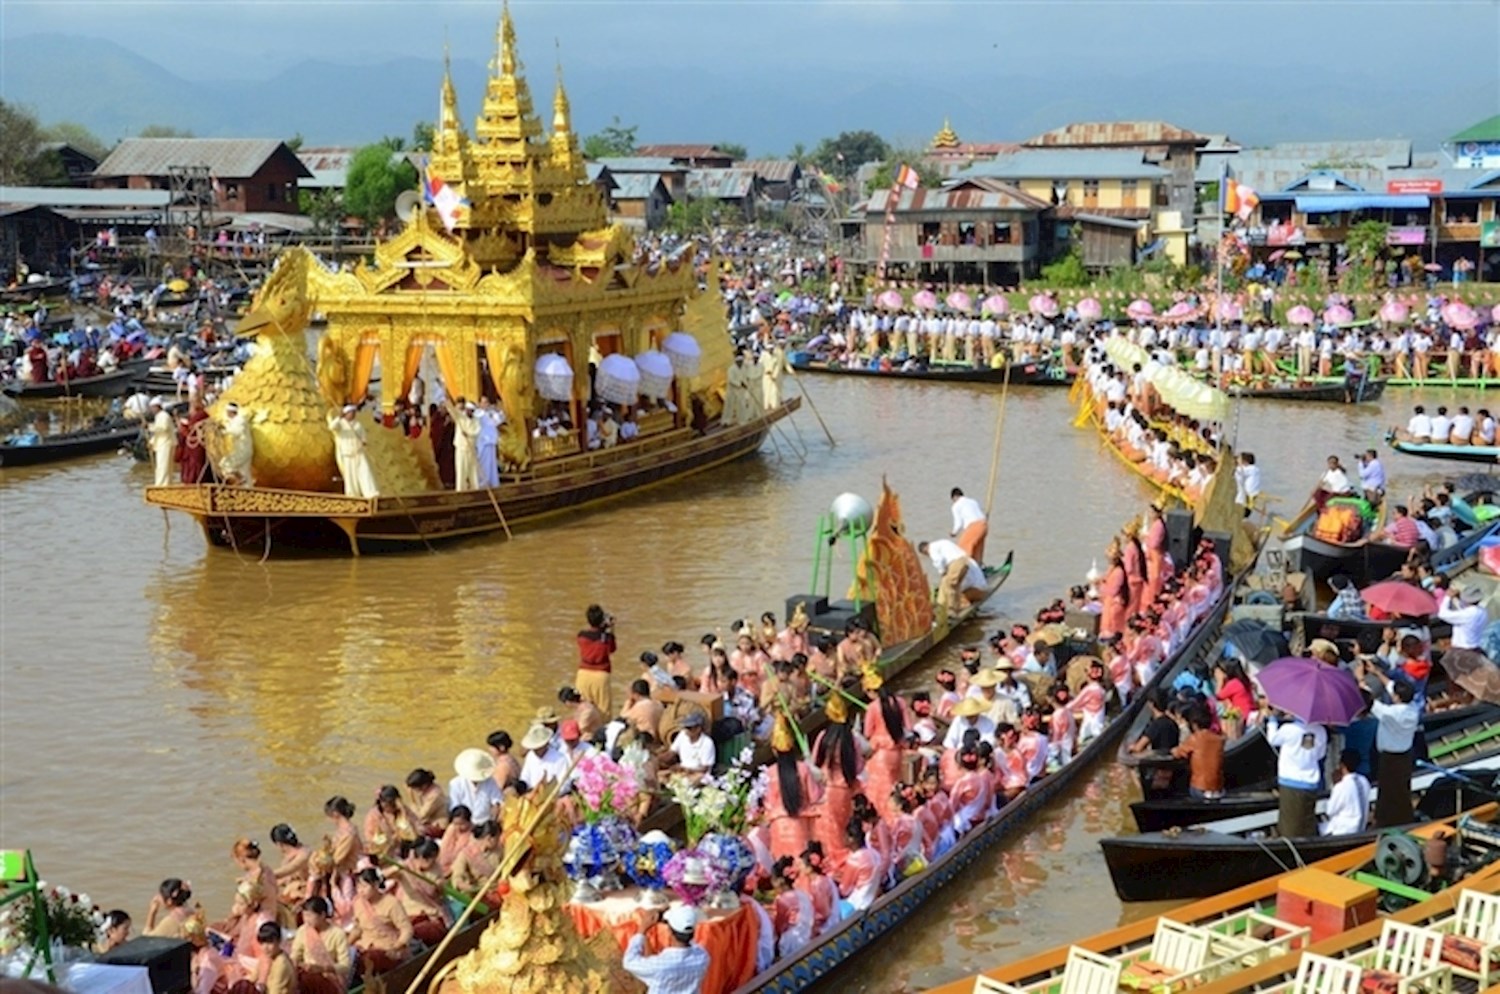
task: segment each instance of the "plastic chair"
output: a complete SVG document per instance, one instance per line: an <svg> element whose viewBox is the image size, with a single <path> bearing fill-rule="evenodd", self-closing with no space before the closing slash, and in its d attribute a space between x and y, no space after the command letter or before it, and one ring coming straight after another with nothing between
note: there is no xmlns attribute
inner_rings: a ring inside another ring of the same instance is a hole
<svg viewBox="0 0 1500 994"><path fill-rule="evenodd" d="M1310 953L1303 953L1295 978L1290 987L1283 989L1293 994L1360 994L1362 971L1357 965Z"/></svg>
<svg viewBox="0 0 1500 994"><path fill-rule="evenodd" d="M1385 920L1377 943L1373 948L1349 957L1348 961L1368 971L1382 973L1397 981L1397 994L1411 994L1416 991L1435 992L1451 992L1451 968L1442 962L1442 934L1433 930Z"/></svg>
<svg viewBox="0 0 1500 994"><path fill-rule="evenodd" d="M1120 962L1076 946L1071 945L1060 981L1055 977L1021 988L982 976L976 978L973 990L977 994L1023 994L1048 988L1057 983L1057 994L1118 994L1123 966Z"/></svg>
<svg viewBox="0 0 1500 994"><path fill-rule="evenodd" d="M1446 941L1443 959L1456 975L1477 980L1481 989L1491 986L1500 975L1495 962L1500 955L1500 895L1487 894L1466 888L1461 892L1454 914L1432 924L1434 930L1478 946L1478 969L1475 970L1455 961L1453 956L1446 954Z"/></svg>
<svg viewBox="0 0 1500 994"><path fill-rule="evenodd" d="M1202 969L1208 961L1211 937L1206 930L1187 925L1162 917L1158 921L1148 956L1149 961L1167 969L1174 975L1190 973Z"/></svg>

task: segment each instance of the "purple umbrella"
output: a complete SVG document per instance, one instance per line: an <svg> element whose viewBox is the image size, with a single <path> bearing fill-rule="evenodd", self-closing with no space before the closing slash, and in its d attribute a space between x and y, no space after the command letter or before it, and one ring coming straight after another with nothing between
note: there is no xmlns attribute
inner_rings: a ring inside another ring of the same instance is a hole
<svg viewBox="0 0 1500 994"><path fill-rule="evenodd" d="M1303 657L1288 657L1273 661L1259 671L1257 679L1271 705L1311 723L1346 725L1365 707L1357 682L1349 672L1314 659Z"/></svg>

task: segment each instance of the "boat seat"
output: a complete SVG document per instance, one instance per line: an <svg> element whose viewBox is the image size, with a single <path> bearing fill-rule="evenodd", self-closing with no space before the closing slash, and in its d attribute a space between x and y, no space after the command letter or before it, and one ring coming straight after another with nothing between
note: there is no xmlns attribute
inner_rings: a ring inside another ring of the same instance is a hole
<svg viewBox="0 0 1500 994"><path fill-rule="evenodd" d="M1300 960L1295 978L1289 983L1267 989L1278 994L1360 994L1360 987L1363 971L1356 965L1316 954L1304 953Z"/></svg>
<svg viewBox="0 0 1500 994"><path fill-rule="evenodd" d="M1450 967L1455 975L1476 980L1481 989L1488 988L1500 978L1500 915L1500 895L1488 894L1466 888L1461 892L1454 913L1432 922L1431 929L1443 933L1442 961Z"/></svg>
<svg viewBox="0 0 1500 994"><path fill-rule="evenodd" d="M1204 970L1209 960L1211 937L1206 930L1174 921L1165 917L1158 917L1152 942L1143 958L1127 963L1122 973L1122 987L1128 990L1151 990L1169 989L1186 979L1202 982L1202 976L1186 977Z"/></svg>
<svg viewBox="0 0 1500 994"><path fill-rule="evenodd" d="M1045 990L1060 994L1119 994L1123 965L1118 961L1076 946L1071 947L1060 979L1054 976L1024 987L1018 987L982 976L975 978L974 994L1038 994Z"/></svg>
<svg viewBox="0 0 1500 994"><path fill-rule="evenodd" d="M1216 961L1232 960L1240 967L1247 968L1290 953L1310 943L1310 929L1283 921L1263 912L1243 909L1206 923L1203 927L1211 936L1210 957Z"/></svg>
<svg viewBox="0 0 1500 994"><path fill-rule="evenodd" d="M1442 961L1443 937L1439 932L1386 919L1382 924L1380 935L1374 946L1347 957L1345 961L1361 969L1361 989L1372 994L1415 994L1419 992L1448 994L1451 990L1452 968Z"/></svg>

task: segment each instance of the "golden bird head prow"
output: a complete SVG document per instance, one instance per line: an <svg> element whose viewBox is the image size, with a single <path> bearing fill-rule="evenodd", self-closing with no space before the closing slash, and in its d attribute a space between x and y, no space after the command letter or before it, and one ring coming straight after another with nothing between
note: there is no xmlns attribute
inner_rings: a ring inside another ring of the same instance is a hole
<svg viewBox="0 0 1500 994"><path fill-rule="evenodd" d="M312 301L307 292L308 267L316 261L304 247L297 246L281 252L270 275L255 295L249 309L235 328L236 334L245 337L276 334L290 336L300 334L306 327L311 316Z"/></svg>

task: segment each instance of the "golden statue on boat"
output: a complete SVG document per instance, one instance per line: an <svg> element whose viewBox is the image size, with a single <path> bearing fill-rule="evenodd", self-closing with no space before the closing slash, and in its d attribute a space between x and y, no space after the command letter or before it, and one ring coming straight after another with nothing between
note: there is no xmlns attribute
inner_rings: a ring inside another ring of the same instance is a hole
<svg viewBox="0 0 1500 994"><path fill-rule="evenodd" d="M499 19L498 51L472 138L461 126L450 72L442 79L439 114L425 177L429 202L412 206L398 235L376 244L373 261L333 271L300 246L283 252L237 331L256 340L255 355L216 403L215 417L232 401L248 416L253 438L254 488L211 483L147 488L148 503L193 514L213 544L338 544L341 533L353 551L479 533L721 464L756 451L774 422L799 406L795 399L745 418L722 416L731 345L714 288L700 294L692 244L674 255L650 260L623 226L609 221L605 194L588 179L560 77L554 98L551 134L544 134L516 56L514 27L507 8ZM401 432L394 416L424 368L435 368L450 399L494 397L505 416L498 447L505 470L496 489L443 490L431 438ZM337 474L329 416L368 401L378 361L380 372L378 412L357 415L379 496L346 496ZM634 424L629 444L590 448L587 426L591 396L609 401ZM315 369L307 354L307 328L315 312L326 321Z"/></svg>

